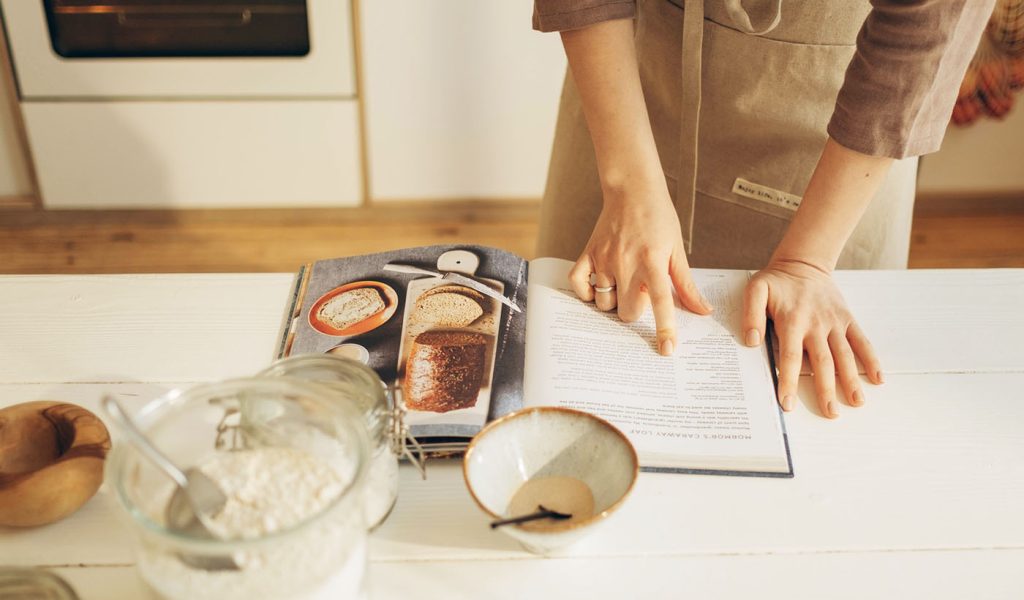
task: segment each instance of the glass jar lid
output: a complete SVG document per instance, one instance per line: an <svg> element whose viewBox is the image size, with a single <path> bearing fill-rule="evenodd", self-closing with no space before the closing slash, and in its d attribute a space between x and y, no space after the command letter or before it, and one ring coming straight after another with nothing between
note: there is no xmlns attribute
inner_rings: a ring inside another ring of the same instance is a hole
<svg viewBox="0 0 1024 600"><path fill-rule="evenodd" d="M371 439L386 441L394 454L407 459L425 476L424 453L421 446L409 433L404 423L404 408L393 400L393 395L374 370L356 360L332 355L318 354L300 354L278 360L257 375L271 377L286 376L313 382L330 387L353 402L363 413Z"/></svg>
<svg viewBox="0 0 1024 600"><path fill-rule="evenodd" d="M386 415L391 412L386 387L374 371L358 361L336 356L319 354L305 354L293 356L276 361L271 366L259 373L259 376L285 376L327 385L340 392L358 408L367 418L367 423L372 438L376 438L386 426Z"/></svg>

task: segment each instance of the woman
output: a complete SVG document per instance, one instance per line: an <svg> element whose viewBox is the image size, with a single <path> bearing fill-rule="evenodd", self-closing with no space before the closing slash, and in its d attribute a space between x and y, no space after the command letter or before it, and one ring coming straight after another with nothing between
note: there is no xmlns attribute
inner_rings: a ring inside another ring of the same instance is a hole
<svg viewBox="0 0 1024 600"><path fill-rule="evenodd" d="M834 268L906 268L917 156L938 150L961 79L995 0L874 0L871 5L843 0L782 4L781 0L720 0L535 0L534 28L560 32L569 63L542 212L538 255L577 259L569 279L579 297L632 322L652 305L660 354L671 355L676 345L672 288L686 308L701 315L712 311L690 278L689 266L760 269L746 290L743 326L748 346L763 342L767 316L772 317L779 342L779 398L784 411L794 408L801 361L805 350L812 366L819 409L828 418L838 417L836 380L848 405L864 403L855 357L861 360L870 383L884 382L879 362L830 276Z"/></svg>

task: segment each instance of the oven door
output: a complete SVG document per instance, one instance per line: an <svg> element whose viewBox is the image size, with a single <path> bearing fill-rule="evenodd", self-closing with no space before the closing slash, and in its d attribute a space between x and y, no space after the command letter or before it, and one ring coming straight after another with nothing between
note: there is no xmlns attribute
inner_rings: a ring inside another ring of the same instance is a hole
<svg viewBox="0 0 1024 600"><path fill-rule="evenodd" d="M353 59L350 0L303 0L298 7L293 0L173 0L43 1L0 0L22 99L96 98L119 99L139 98L322 97L354 97Z"/></svg>
<svg viewBox="0 0 1024 600"><path fill-rule="evenodd" d="M281 56L303 56L309 52L309 42L306 0L43 0L53 49L62 57L75 58Z"/></svg>

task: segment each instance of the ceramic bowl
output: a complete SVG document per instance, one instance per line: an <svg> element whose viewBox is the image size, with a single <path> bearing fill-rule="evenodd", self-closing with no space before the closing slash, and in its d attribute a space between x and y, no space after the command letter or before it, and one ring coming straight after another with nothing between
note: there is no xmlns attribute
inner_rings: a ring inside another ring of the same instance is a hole
<svg viewBox="0 0 1024 600"><path fill-rule="evenodd" d="M522 515L524 508L512 506L516 495L529 483L533 489L555 478L571 478L587 485L592 497L592 515L587 511L579 512L571 519L559 521L549 519L523 524L501 526L499 529L517 540L529 551L544 554L568 546L596 529L623 503L633 487L639 470L636 452L624 434L608 422L585 412L557 407L534 407L512 413L489 424L472 440L464 458L463 471L466 484L474 500L492 521ZM557 504L572 500L537 497L528 506L546 502ZM556 506L547 506L555 510L563 510ZM553 494L562 493L550 488Z"/></svg>

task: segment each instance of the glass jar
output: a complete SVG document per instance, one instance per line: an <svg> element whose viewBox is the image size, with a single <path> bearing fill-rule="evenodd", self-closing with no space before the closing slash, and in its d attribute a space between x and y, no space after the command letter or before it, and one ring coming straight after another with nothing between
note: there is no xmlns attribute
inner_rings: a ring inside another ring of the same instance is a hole
<svg viewBox="0 0 1024 600"><path fill-rule="evenodd" d="M178 487L128 443L116 444L106 464L106 481L128 516L139 541L137 561L141 576L155 591L167 598L189 600L248 598L364 598L366 593L367 536L362 503L369 456L369 440L358 412L333 400L323 387L287 377L238 379L175 391L147 404L134 419L150 440L182 470L199 467L229 496L227 505L214 517L216 538L167 526L166 508ZM254 416L246 429L238 427L243 406Z"/></svg>
<svg viewBox="0 0 1024 600"><path fill-rule="evenodd" d="M356 407L361 412L370 437L371 455L364 505L366 512L366 520L371 530L380 525L390 513L397 499L398 487L398 450L401 440L394 440L395 429L392 422L397 417L386 393L386 387L374 371L358 361L337 356L318 354L308 354L289 357L277 361L258 375L268 377L287 376L314 382L326 386L338 402ZM248 417L243 411L243 428Z"/></svg>
<svg viewBox="0 0 1024 600"><path fill-rule="evenodd" d="M78 596L74 591L62 578L55 574L40 568L18 567L0 567L0 598L31 600L79 600Z"/></svg>

